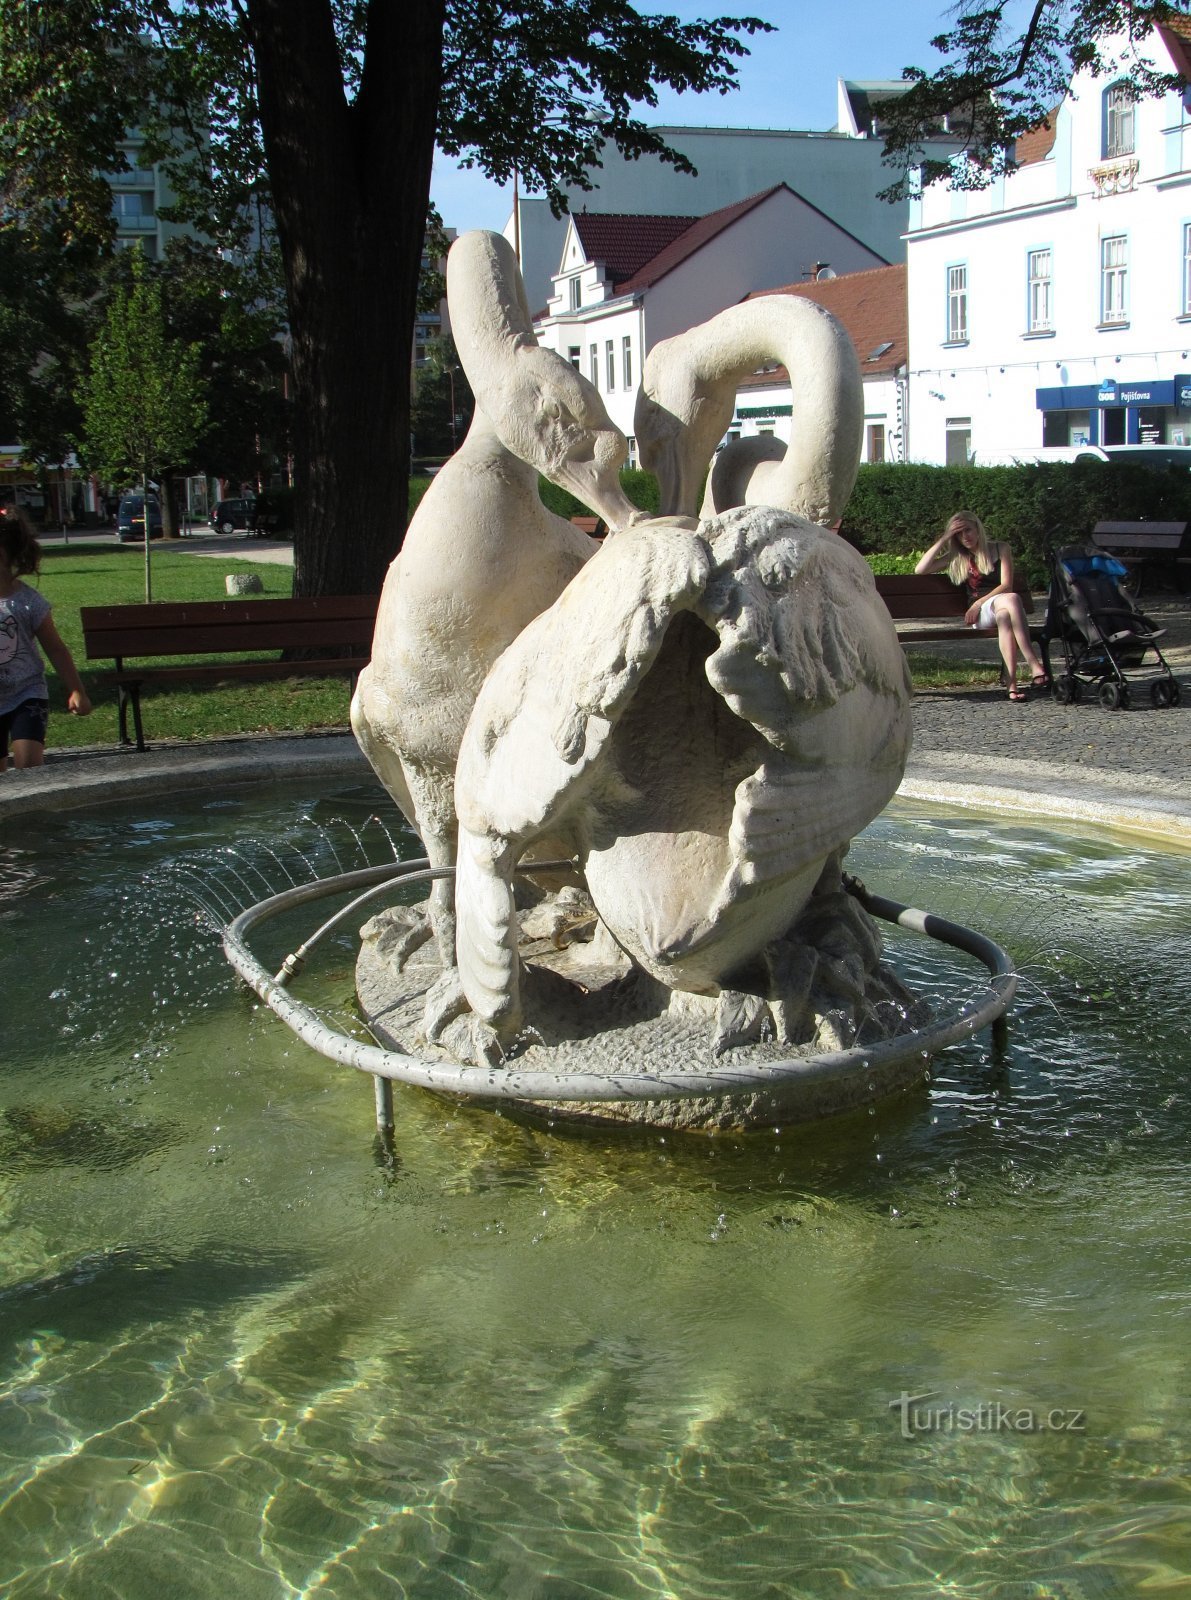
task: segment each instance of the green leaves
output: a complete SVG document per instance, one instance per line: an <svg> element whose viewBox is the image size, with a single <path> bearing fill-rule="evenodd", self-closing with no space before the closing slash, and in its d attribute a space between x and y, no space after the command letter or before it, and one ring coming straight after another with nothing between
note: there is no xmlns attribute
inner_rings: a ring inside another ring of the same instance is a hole
<svg viewBox="0 0 1191 1600"><path fill-rule="evenodd" d="M160 285L149 280L139 250L133 254L132 285L116 289L102 331L91 347L90 372L78 391L84 418L81 454L112 483L126 482L145 472L154 476L185 464L206 422L207 410L202 393L199 346L170 338L166 328Z"/></svg>
<svg viewBox="0 0 1191 1600"><path fill-rule="evenodd" d="M932 46L947 58L932 74L913 66L902 73L911 86L903 96L880 106L886 163L901 172L881 198L901 200L916 186L945 180L958 189L981 188L1015 167L1014 149L1017 138L1042 124L1065 97L1075 71L1088 70L1095 76L1120 75L1142 96L1157 96L1180 84L1175 76L1157 71L1136 49L1162 21L1187 14L1190 0L1036 0L1023 22L1008 0L959 0L953 28L932 40ZM942 130L956 135L962 151L956 160L932 157L924 136Z"/></svg>

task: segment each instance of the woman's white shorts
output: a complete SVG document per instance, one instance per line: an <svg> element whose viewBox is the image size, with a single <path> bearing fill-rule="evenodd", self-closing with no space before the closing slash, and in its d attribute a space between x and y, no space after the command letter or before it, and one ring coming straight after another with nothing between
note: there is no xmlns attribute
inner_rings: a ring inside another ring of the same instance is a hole
<svg viewBox="0 0 1191 1600"><path fill-rule="evenodd" d="M993 599L988 599L982 605L976 621L973 625L974 628L983 630L992 628L995 624L995 616L994 603Z"/></svg>

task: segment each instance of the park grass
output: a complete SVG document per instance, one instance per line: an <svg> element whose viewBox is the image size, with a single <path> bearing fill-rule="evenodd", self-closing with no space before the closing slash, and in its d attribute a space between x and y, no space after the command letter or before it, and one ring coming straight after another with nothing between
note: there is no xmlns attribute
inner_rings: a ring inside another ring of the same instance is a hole
<svg viewBox="0 0 1191 1600"><path fill-rule="evenodd" d="M348 724L349 686L346 677L315 678L302 676L291 679L146 687L142 693L142 712L148 741L203 740L236 735L345 729ZM144 602L143 547L77 544L44 550L39 586L54 607L54 620L82 672L95 709L85 720L65 712L65 694L52 669L48 673L51 713L50 743L58 747L116 744L117 736L117 697L108 662L88 663L84 656L79 606ZM155 543L152 554L153 595L159 601L227 599L224 579L228 574L252 572L261 577L266 597L289 598L293 584L290 566L249 561L223 554L217 559ZM914 684L921 689L997 684L998 664L966 660L915 649L908 653ZM154 663L179 665L213 658L184 655Z"/></svg>
<svg viewBox="0 0 1191 1600"><path fill-rule="evenodd" d="M80 544L43 550L39 587L53 606L54 620L84 678L95 710L89 718L71 717L65 710L65 694L52 668L47 672L51 709L50 744L58 748L117 743L117 696L109 662L85 660L79 606L144 602L144 547ZM140 699L147 740L203 740L238 734L307 731L347 727L350 686L345 675L322 678L303 676L264 682L237 682L146 686ZM155 543L151 554L154 601L226 600L225 576L251 572L261 577L266 598L290 598L293 570L287 565L248 561L223 554L217 559ZM212 657L181 655L153 662L159 666L212 661Z"/></svg>

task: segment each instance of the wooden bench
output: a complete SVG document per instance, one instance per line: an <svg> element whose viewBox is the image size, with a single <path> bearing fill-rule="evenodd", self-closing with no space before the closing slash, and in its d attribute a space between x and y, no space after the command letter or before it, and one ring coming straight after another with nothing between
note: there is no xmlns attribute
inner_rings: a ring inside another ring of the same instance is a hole
<svg viewBox="0 0 1191 1600"><path fill-rule="evenodd" d="M997 629L977 630L963 624L963 617L971 602L966 591L955 585L945 573L876 576L877 590L898 627L898 638L902 644L977 638L996 638ZM1034 612L1034 602L1028 586L1020 574L1015 574L1014 591L1021 596L1027 616ZM1031 624L1031 635L1036 638L1042 632L1039 626Z"/></svg>
<svg viewBox="0 0 1191 1600"><path fill-rule="evenodd" d="M142 685L349 674L353 680L369 659L378 602L376 595L288 599L243 599L82 607L80 611L87 660L115 660L120 743L128 745L127 710L132 707L136 749L146 750L139 702ZM291 650L312 651L311 658L204 662L154 667L139 664L146 659L198 655L229 655Z"/></svg>
<svg viewBox="0 0 1191 1600"><path fill-rule="evenodd" d="M1092 536L1093 543L1119 559L1129 570L1131 591L1139 594L1146 578L1153 574L1167 573L1180 592L1186 592L1187 571L1191 564L1187 522L1141 522L1103 521L1096 524Z"/></svg>

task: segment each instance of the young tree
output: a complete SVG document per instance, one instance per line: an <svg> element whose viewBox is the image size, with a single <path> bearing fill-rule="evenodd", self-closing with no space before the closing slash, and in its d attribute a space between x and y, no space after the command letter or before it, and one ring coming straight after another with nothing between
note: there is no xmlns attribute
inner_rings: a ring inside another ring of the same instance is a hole
<svg viewBox="0 0 1191 1600"><path fill-rule="evenodd" d="M656 85L723 92L733 88L744 36L767 26L751 18L692 22L641 14L623 0L51 0L0 0L0 54L10 127L0 127L0 189L13 216L69 213L79 235L103 238L111 225L89 173L118 166L119 132L135 120L148 136L147 156L167 162L180 211L222 246L263 238L272 219L283 262L292 355L297 506L294 583L298 594L376 589L404 531L408 471L411 347L435 137L500 181L517 172L560 207L566 183L583 184L606 139L630 156L650 151L689 167L631 112L633 103L656 104Z"/></svg>
<svg viewBox="0 0 1191 1600"><path fill-rule="evenodd" d="M206 422L207 412L202 390L199 347L170 337L166 326L160 285L149 278L139 250L133 253L131 288L117 288L101 331L91 347L89 372L80 385L79 398L83 413L81 452L90 464L111 482L160 479L163 529L167 536L175 534L170 480L174 471L187 463Z"/></svg>
<svg viewBox="0 0 1191 1600"><path fill-rule="evenodd" d="M1191 0L1036 0L1024 14L1003 0L959 0L953 28L930 41L947 59L933 73L914 67L904 69L912 88L882 108L886 163L900 170L900 177L884 193L888 199L903 199L914 182L946 181L956 188L981 188L1014 167L1014 143L1021 134L1042 124L1064 97L1077 70L1122 77L1142 97L1159 95L1182 83L1177 76L1156 70L1140 49L1158 25L1187 15ZM934 159L925 151L923 134L943 126L962 137L964 161Z"/></svg>

